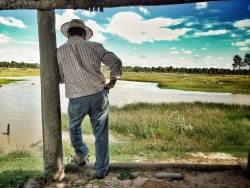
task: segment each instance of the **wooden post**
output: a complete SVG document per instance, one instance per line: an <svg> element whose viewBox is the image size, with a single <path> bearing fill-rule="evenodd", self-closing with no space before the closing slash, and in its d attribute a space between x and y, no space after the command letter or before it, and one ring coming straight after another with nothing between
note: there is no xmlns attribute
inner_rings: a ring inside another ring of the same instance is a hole
<svg viewBox="0 0 250 188"><path fill-rule="evenodd" d="M42 115L43 139L43 150L44 164L45 178L49 181L56 181L61 179L64 175L63 155L62 150L61 118L60 98L59 87L59 72L57 62L56 52L57 48L56 45L55 22L55 10L38 10L38 28L39 36L40 58L41 91Z"/></svg>
<svg viewBox="0 0 250 188"><path fill-rule="evenodd" d="M7 127L7 135L10 135L10 124L8 124Z"/></svg>

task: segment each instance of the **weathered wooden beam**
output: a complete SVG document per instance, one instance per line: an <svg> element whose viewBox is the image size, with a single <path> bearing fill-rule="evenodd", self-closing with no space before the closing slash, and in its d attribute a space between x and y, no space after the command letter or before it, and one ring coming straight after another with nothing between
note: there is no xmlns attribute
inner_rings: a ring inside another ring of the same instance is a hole
<svg viewBox="0 0 250 188"><path fill-rule="evenodd" d="M55 21L55 10L39 10L37 15L38 19L39 45L40 51L40 67L41 91L42 113L43 140L43 148L44 168L45 176L48 181L56 181L64 177L64 172L63 158L62 147L61 122L60 94L59 93L59 71L57 61L56 51L57 49L56 44Z"/></svg>
<svg viewBox="0 0 250 188"><path fill-rule="evenodd" d="M99 7L101 11L104 7L109 8L113 7L134 6L152 6L163 5L184 4L189 3L206 2L206 0L52 0L1 0L0 3L0 10L22 9L38 9L42 10L49 9L87 9L95 7ZM218 0L207 0L208 1L220 1Z"/></svg>

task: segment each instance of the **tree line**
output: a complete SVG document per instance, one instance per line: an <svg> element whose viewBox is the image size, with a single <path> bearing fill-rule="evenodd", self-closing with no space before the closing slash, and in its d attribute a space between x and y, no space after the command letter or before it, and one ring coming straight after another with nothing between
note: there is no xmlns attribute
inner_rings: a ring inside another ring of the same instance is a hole
<svg viewBox="0 0 250 188"><path fill-rule="evenodd" d="M250 73L250 54L246 53L244 60L239 55L235 55L233 58L233 69L213 68L191 68L179 67L181 68L169 66L170 67L160 67L162 66L155 67L151 67L131 66L122 66L123 72L148 72L169 73L176 73L197 74L209 74L213 75L220 74L232 74L249 75ZM3 61L5 62L0 62L0 68L24 68L22 69L30 68L40 69L40 64L36 63L28 63L20 62L20 63L13 61L9 62ZM109 69L108 67L102 66L102 70L104 71L108 71Z"/></svg>
<svg viewBox="0 0 250 188"><path fill-rule="evenodd" d="M214 68L187 68L183 67L177 68L171 66L167 67L160 67L162 66L156 67L146 67L134 66L136 67L128 66L124 66L123 69L124 72L151 72L170 73L177 73L196 74L213 74L211 75L218 74L232 74L249 75L250 73L250 54L247 53L245 56L244 61L239 55L235 55L233 59L233 63L234 62L232 65L233 67L233 71L232 69Z"/></svg>
<svg viewBox="0 0 250 188"><path fill-rule="evenodd" d="M220 74L232 74L239 75L237 74L244 75L248 75L250 74L250 70L244 69L240 70L236 69L232 69L214 68L187 68L183 67L177 68L171 66L167 67L160 67L162 66L156 67L146 67L134 66L136 67L128 66L123 66L123 71L126 72L150 72L169 73L176 73L195 74L209 74L213 75Z"/></svg>
<svg viewBox="0 0 250 188"><path fill-rule="evenodd" d="M21 63L14 61L9 62L5 61L2 61L4 62L0 62L0 68L20 68L24 69L29 68L40 69L40 64L36 63L29 63L19 62Z"/></svg>

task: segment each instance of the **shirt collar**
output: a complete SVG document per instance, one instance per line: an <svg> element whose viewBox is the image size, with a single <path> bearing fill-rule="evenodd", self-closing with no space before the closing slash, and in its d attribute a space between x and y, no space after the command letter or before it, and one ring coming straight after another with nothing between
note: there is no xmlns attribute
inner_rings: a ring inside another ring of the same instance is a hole
<svg viewBox="0 0 250 188"><path fill-rule="evenodd" d="M80 36L73 36L69 38L68 41L68 42L72 41L76 41L83 40Z"/></svg>

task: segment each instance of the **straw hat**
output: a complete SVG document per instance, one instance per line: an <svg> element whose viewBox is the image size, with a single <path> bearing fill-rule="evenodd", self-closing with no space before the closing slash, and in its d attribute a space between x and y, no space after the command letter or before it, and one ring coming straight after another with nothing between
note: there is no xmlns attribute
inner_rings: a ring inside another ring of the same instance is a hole
<svg viewBox="0 0 250 188"><path fill-rule="evenodd" d="M84 29L86 32L86 40L90 39L93 35L93 31L88 27L85 24L82 20L78 19L73 19L69 22L64 23L61 27L61 31L64 36L67 37L68 37L67 34L68 29L74 27L78 27Z"/></svg>

